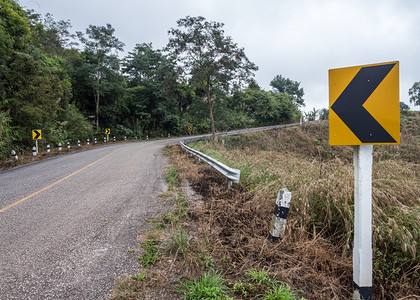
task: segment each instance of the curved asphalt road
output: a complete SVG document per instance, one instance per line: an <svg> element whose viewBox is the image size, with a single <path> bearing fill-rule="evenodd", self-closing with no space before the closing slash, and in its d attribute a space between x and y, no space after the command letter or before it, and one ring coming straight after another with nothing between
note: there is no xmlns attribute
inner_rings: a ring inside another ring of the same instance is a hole
<svg viewBox="0 0 420 300"><path fill-rule="evenodd" d="M47 160L20 167L0 173L0 299L103 299L108 296L118 277L136 273L138 266L129 249L136 248L136 235L147 227L145 220L156 215L163 210L163 203L156 197L165 187L164 173L165 161L161 151L169 141L144 142L117 144L55 157ZM169 140L172 144L178 140Z"/></svg>

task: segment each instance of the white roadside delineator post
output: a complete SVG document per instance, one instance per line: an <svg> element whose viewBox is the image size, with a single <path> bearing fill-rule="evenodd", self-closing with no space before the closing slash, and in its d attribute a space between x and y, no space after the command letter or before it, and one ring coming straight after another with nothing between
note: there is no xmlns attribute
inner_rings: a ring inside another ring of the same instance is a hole
<svg viewBox="0 0 420 300"><path fill-rule="evenodd" d="M47 144L47 153L50 153L50 146L51 145Z"/></svg>
<svg viewBox="0 0 420 300"><path fill-rule="evenodd" d="M12 149L11 154L14 158L16 160L18 160L18 156L15 150L13 150Z"/></svg>
<svg viewBox="0 0 420 300"><path fill-rule="evenodd" d="M67 144L67 148L70 149L71 148L70 143L68 140Z"/></svg>
<svg viewBox="0 0 420 300"><path fill-rule="evenodd" d="M292 195L290 191L286 187L279 190L277 197L276 203L271 223L270 230L269 240L273 242L278 241L280 237L284 236L289 208L290 203Z"/></svg>
<svg viewBox="0 0 420 300"><path fill-rule="evenodd" d="M90 145L90 139L87 139L87 145Z"/></svg>
<svg viewBox="0 0 420 300"><path fill-rule="evenodd" d="M80 141L79 139L78 141L78 147L80 147L81 146Z"/></svg>
<svg viewBox="0 0 420 300"><path fill-rule="evenodd" d="M58 145L58 151L61 151L62 149L62 145L60 142Z"/></svg>
<svg viewBox="0 0 420 300"><path fill-rule="evenodd" d="M33 156L36 156L37 154L37 149L35 145L32 149Z"/></svg>
<svg viewBox="0 0 420 300"><path fill-rule="evenodd" d="M368 300L372 299L372 157L373 145L360 145L354 147L354 201L355 209L354 232L353 265L354 299L363 299Z"/></svg>
<svg viewBox="0 0 420 300"><path fill-rule="evenodd" d="M96 146L97 142L97 138L94 138L94 143Z"/></svg>

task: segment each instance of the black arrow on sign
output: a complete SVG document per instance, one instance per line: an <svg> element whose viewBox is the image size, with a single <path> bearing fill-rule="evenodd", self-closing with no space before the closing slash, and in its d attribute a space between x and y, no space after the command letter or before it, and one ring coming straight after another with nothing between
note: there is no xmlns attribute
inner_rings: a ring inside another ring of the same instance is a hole
<svg viewBox="0 0 420 300"><path fill-rule="evenodd" d="M35 130L34 131L35 134L34 139L38 139L40 137L41 133L39 131Z"/></svg>
<svg viewBox="0 0 420 300"><path fill-rule="evenodd" d="M356 136L362 143L396 143L396 141L376 120L366 109L362 106L395 65L395 63L389 64L365 67L362 67L356 75L337 99L331 108L338 116Z"/></svg>

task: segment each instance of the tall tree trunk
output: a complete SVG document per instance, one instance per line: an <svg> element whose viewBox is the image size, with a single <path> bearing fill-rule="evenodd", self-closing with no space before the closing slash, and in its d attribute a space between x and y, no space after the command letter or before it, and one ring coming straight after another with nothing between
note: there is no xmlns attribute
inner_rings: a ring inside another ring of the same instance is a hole
<svg viewBox="0 0 420 300"><path fill-rule="evenodd" d="M96 109L95 107L96 121L96 130L100 129L99 128L99 103L100 97L99 90L96 91L95 99Z"/></svg>
<svg viewBox="0 0 420 300"><path fill-rule="evenodd" d="M96 130L100 129L99 128L99 110L100 92L99 88L100 80L100 57L98 57L97 77L97 84L95 98L95 102L96 106L95 110L96 118Z"/></svg>
<svg viewBox="0 0 420 300"><path fill-rule="evenodd" d="M213 114L213 105L210 92L210 80L208 77L206 89L207 91L207 98L209 106L209 115L211 123L212 137L213 141L217 141L217 138L215 132L215 126Z"/></svg>

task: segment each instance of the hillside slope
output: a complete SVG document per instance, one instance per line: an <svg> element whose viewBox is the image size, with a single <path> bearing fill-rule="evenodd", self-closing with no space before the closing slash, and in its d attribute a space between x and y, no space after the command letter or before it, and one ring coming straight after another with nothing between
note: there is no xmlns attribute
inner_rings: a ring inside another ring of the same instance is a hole
<svg viewBox="0 0 420 300"><path fill-rule="evenodd" d="M216 158L230 166L241 170L241 184L239 188L248 196L231 200L217 209L212 204L213 213L218 221L209 225L214 228L221 228L218 238L231 247L229 253L238 259L238 264L268 266L283 279L299 289L303 290L306 297L312 298L311 294L326 297L336 294L338 298L351 296L351 265L353 218L353 152L351 146L328 146L328 121L314 124L224 138L216 145L205 140L191 146ZM401 145L374 146L373 190L374 290L376 298L393 299L403 296L420 295L419 273L420 185L420 112L406 112L401 117ZM299 258L299 249L312 242L316 253L307 252L298 259L295 267L274 262L279 256L264 256L264 245L277 191L286 186L293 194L288 223L289 236L285 240ZM316 291L298 281L298 277L314 275L309 282L316 283L315 273L334 288L329 288L319 282L320 287L324 286L324 292ZM225 237L239 231L242 238L231 241ZM298 271L307 268L312 270L303 273ZM297 272L298 276L292 276L291 272ZM303 265L304 260L310 265Z"/></svg>

